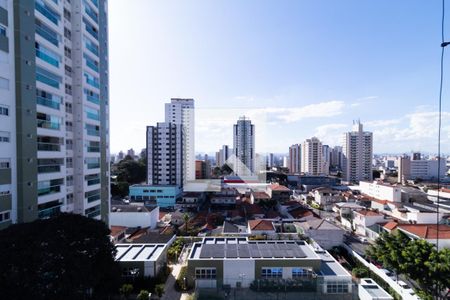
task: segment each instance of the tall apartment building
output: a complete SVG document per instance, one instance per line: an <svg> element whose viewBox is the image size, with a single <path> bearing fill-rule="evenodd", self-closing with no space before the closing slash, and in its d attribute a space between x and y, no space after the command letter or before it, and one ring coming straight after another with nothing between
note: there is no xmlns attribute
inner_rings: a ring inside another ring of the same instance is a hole
<svg viewBox="0 0 450 300"><path fill-rule="evenodd" d="M237 124L233 125L233 148L235 157L233 166L235 174L239 176L246 176L253 175L255 171L255 128L253 124L251 124L251 120L244 116L239 118Z"/></svg>
<svg viewBox="0 0 450 300"><path fill-rule="evenodd" d="M330 149L329 145L322 145L322 170L324 174L328 175L329 173L330 164L331 156L331 147Z"/></svg>
<svg viewBox="0 0 450 300"><path fill-rule="evenodd" d="M161 122L154 126L147 126L147 185L173 185L182 186L184 173L183 170L183 134L182 125L165 122Z"/></svg>
<svg viewBox="0 0 450 300"><path fill-rule="evenodd" d="M363 180L372 181L373 177L372 172L373 142L373 136L372 132L363 131L363 125L358 121L354 121L353 128L351 132L344 133L343 142L343 153L344 157L343 166L343 180L347 182L358 182Z"/></svg>
<svg viewBox="0 0 450 300"><path fill-rule="evenodd" d="M317 137L313 137L304 141L302 145L302 153L301 170L305 173L311 175L319 175L324 173L323 166L323 157L322 150L323 150L321 141Z"/></svg>
<svg viewBox="0 0 450 300"><path fill-rule="evenodd" d="M298 175L301 171L301 162L302 158L301 153L301 144L294 144L289 147L289 172L294 174L298 173Z"/></svg>
<svg viewBox="0 0 450 300"><path fill-rule="evenodd" d="M4 1L0 3L0 204L0 227L6 227L11 223L32 221L37 218L50 217L61 212L72 212L107 221L109 206L109 116L107 0L28 0Z"/></svg>
<svg viewBox="0 0 450 300"><path fill-rule="evenodd" d="M184 183L195 180L195 136L194 132L195 126L194 101L193 99L172 98L170 103L165 103L165 122L169 122L178 125L182 125L183 135L183 177Z"/></svg>
<svg viewBox="0 0 450 300"><path fill-rule="evenodd" d="M219 167L223 166L228 159L231 156L232 152L232 148L231 150L228 145L223 145L221 149L217 152L216 153L216 166L220 166Z"/></svg>
<svg viewBox="0 0 450 300"><path fill-rule="evenodd" d="M336 146L331 149L330 158L330 167L339 170L341 170L343 165L343 159L342 146Z"/></svg>

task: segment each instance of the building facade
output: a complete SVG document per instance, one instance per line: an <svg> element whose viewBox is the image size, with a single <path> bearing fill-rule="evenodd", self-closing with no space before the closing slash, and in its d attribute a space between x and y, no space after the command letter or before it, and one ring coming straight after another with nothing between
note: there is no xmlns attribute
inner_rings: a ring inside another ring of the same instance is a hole
<svg viewBox="0 0 450 300"><path fill-rule="evenodd" d="M312 175L319 175L324 174L323 166L324 168L322 150L323 150L321 141L318 138L314 137L313 138L305 140L302 146L302 156L301 169L305 174Z"/></svg>
<svg viewBox="0 0 450 300"><path fill-rule="evenodd" d="M301 162L302 158L301 151L301 144L295 144L289 147L289 172L295 174L299 174L301 171Z"/></svg>
<svg viewBox="0 0 450 300"><path fill-rule="evenodd" d="M182 132L182 144L183 146L182 151L183 171L183 183L195 180L195 136L194 132L195 126L194 99L172 98L170 103L165 103L165 122L169 122L177 125L181 125Z"/></svg>
<svg viewBox="0 0 450 300"><path fill-rule="evenodd" d="M0 118L1 130L0 161L7 176L0 179L0 191L7 192L8 198L0 208L0 213L9 212L9 220L2 227L11 223L32 221L37 218L50 217L61 212L72 212L107 221L109 206L109 100L108 65L107 1L72 1L20 0L16 1L0 1ZM3 181L10 187L5 189Z"/></svg>
<svg viewBox="0 0 450 300"><path fill-rule="evenodd" d="M255 171L255 126L251 124L251 120L244 116L239 118L237 124L233 125L233 143L234 141L233 148L235 157L233 166L233 170L236 175L241 176L247 176L252 175Z"/></svg>
<svg viewBox="0 0 450 300"><path fill-rule="evenodd" d="M424 180L432 180L436 181L438 177L444 178L446 173L446 162L444 158L438 159L424 160L420 159L420 154L414 152L412 159L408 156L399 157L398 180L397 182L402 183L408 180L415 180L419 179Z"/></svg>
<svg viewBox="0 0 450 300"><path fill-rule="evenodd" d="M373 136L372 132L363 131L363 125L358 121L354 121L352 131L344 134L343 143L344 166L343 167L343 181L350 182L358 182L362 180L372 181L373 178L372 171L373 143Z"/></svg>
<svg viewBox="0 0 450 300"><path fill-rule="evenodd" d="M152 185L174 185L183 186L183 136L182 125L166 122L161 122L154 126L147 126L147 184Z"/></svg>

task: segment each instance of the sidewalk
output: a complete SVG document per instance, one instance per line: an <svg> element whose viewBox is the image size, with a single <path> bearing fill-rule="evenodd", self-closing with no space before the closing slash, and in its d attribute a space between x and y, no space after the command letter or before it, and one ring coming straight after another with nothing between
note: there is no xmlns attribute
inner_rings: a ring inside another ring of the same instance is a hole
<svg viewBox="0 0 450 300"><path fill-rule="evenodd" d="M179 260L178 263L173 265L169 265L172 269L172 271L167 280L166 280L164 293L161 299L164 300L169 300L188 299L189 294L185 293L182 294L182 293L175 290L175 282L181 270L181 269L185 264L189 251L183 251Z"/></svg>

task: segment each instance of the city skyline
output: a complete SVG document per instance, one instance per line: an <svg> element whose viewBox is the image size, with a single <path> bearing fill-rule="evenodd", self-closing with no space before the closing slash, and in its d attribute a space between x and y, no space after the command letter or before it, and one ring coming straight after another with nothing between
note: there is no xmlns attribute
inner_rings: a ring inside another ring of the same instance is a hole
<svg viewBox="0 0 450 300"><path fill-rule="evenodd" d="M267 128L267 136L277 136L279 142L266 149L258 147L263 152L286 152L289 146L315 135L325 144L340 145L340 134L351 129L352 120L361 119L366 129L374 133L374 153L400 153L412 151L435 153L437 149L437 97L438 87L440 8L438 3L377 1L372 3L323 1L319 3L286 1L280 4L250 1L243 3L234 1L211 4L197 1L188 4L171 2L160 3L135 0L124 3L118 1L110 3L111 94L114 105L111 112L111 152L132 148L145 148L145 126L160 120L165 110L158 104L174 97L187 97L196 99L196 109L234 108L242 110L243 115L248 107L266 111L268 120L274 123ZM215 138L196 139L196 151L211 153L227 139L226 143L231 145L232 137L227 128L215 133ZM450 149L450 107L444 100L442 150ZM144 27L152 41L143 40L140 32ZM127 43L122 43L121 36L127 36ZM421 28L412 34L410 28ZM127 60L120 59L127 52ZM198 116L197 125L203 120Z"/></svg>

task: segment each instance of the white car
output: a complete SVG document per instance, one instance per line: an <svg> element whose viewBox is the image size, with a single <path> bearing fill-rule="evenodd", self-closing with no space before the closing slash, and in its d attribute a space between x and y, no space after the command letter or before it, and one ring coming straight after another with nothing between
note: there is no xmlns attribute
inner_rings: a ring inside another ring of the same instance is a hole
<svg viewBox="0 0 450 300"><path fill-rule="evenodd" d="M368 243L367 238L363 237L358 237L359 240L363 243L367 243L367 241Z"/></svg>
<svg viewBox="0 0 450 300"><path fill-rule="evenodd" d="M401 287L402 287L404 293L410 294L411 295L415 295L415 293L413 289L407 284L403 281L400 280L396 283Z"/></svg>

